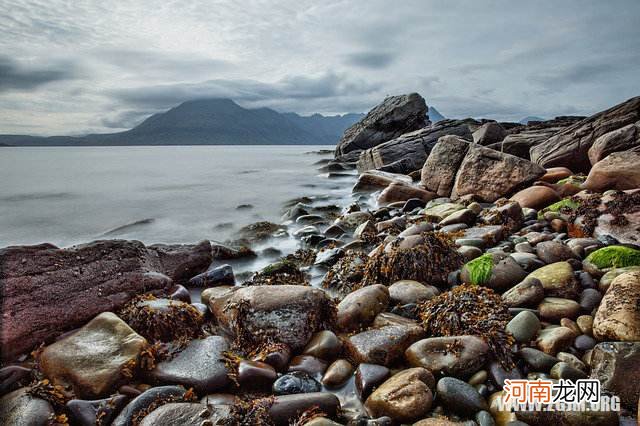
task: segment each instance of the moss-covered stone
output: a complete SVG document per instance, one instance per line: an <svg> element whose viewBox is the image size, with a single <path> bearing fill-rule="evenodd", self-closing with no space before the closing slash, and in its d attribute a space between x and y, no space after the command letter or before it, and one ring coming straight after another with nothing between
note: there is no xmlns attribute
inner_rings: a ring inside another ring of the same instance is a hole
<svg viewBox="0 0 640 426"><path fill-rule="evenodd" d="M634 266L640 266L640 250L635 249L623 246L608 246L595 251L588 256L586 260L600 269L625 267Z"/></svg>
<svg viewBox="0 0 640 426"><path fill-rule="evenodd" d="M471 284L480 285L487 283L491 276L493 268L494 262L493 256L489 253L486 253L477 258L470 261L465 264L464 268L468 270Z"/></svg>
<svg viewBox="0 0 640 426"><path fill-rule="evenodd" d="M538 219L542 219L544 217L544 213L548 212L552 212L565 213L567 214L577 209L581 205L572 198L566 198L559 201L539 211L538 215Z"/></svg>

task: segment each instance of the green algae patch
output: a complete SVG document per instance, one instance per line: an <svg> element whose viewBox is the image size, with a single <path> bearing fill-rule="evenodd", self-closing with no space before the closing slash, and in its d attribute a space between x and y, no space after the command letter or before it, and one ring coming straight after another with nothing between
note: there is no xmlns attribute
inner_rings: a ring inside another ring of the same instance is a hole
<svg viewBox="0 0 640 426"><path fill-rule="evenodd" d="M566 198L559 201L541 210L538 214L538 219L542 219L545 212L569 213L579 208L580 204L572 198Z"/></svg>
<svg viewBox="0 0 640 426"><path fill-rule="evenodd" d="M640 250L635 249L623 246L609 246L597 250L589 255L586 260L600 269L609 268L617 268L633 266L640 266Z"/></svg>
<svg viewBox="0 0 640 426"><path fill-rule="evenodd" d="M487 283L491 277L492 272L494 264L493 257L490 253L486 253L466 263L464 267L469 271L469 273L471 284L480 285Z"/></svg>
<svg viewBox="0 0 640 426"><path fill-rule="evenodd" d="M578 186L582 185L585 181L586 180L586 176L577 175L573 175L566 178L560 180L556 182L556 184L561 185L569 184L571 185Z"/></svg>

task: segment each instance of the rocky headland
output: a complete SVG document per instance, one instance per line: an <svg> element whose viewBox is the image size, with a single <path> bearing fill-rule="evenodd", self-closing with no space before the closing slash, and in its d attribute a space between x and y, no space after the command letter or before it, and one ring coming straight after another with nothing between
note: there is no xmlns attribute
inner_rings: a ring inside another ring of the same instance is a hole
<svg viewBox="0 0 640 426"><path fill-rule="evenodd" d="M589 117L564 117L525 124L470 119L429 122L426 101L416 93L387 98L344 133L333 155L318 162L319 169L340 184L353 185L353 194L345 208L303 195L283 207L282 223L261 222L242 228L236 240L222 244L206 241L191 245L145 245L137 241L103 240L65 249L48 244L0 248L1 327L0 424L7 425L367 425L610 425L637 424L640 394L640 96ZM620 411L498 411L506 379L586 380L599 380L602 394L621 398ZM268 252L280 258L254 273L238 273L238 267ZM295 238L298 249L289 254L255 248L283 238Z"/></svg>

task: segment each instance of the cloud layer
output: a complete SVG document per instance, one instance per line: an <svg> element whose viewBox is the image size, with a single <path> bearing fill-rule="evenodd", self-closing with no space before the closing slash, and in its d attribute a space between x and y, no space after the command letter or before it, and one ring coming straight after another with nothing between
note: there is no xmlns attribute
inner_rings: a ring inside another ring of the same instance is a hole
<svg viewBox="0 0 640 426"><path fill-rule="evenodd" d="M243 2L194 0L189 2L145 0L104 4L88 0L69 3L61 0L1 0L0 23L0 133L65 134L115 131L133 126L149 115L190 99L209 97L229 97L248 107L268 106L283 111L334 113L366 111L387 95L417 91L446 116L517 120L527 115L550 117L565 114L590 114L640 93L640 25L640 3L636 0L605 2L573 0L541 2L413 0L394 3L392 8L385 0L352 1L250 0Z"/></svg>

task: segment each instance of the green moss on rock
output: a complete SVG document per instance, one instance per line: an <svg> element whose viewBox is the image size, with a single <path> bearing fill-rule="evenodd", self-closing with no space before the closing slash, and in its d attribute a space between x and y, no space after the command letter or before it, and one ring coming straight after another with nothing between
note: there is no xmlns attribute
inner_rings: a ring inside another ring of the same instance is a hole
<svg viewBox="0 0 640 426"><path fill-rule="evenodd" d="M616 268L634 266L640 266L640 250L635 249L623 246L608 246L595 251L585 259L600 269L609 268Z"/></svg>
<svg viewBox="0 0 640 426"><path fill-rule="evenodd" d="M580 205L574 200L570 198L566 198L559 201L545 208L538 213L538 218L541 219L543 218L545 212L552 211L550 212L568 213L572 211L577 209Z"/></svg>
<svg viewBox="0 0 640 426"><path fill-rule="evenodd" d="M468 270L470 278L471 284L480 285L487 283L491 277L492 272L494 263L493 257L490 253L486 253L466 263L464 267Z"/></svg>

